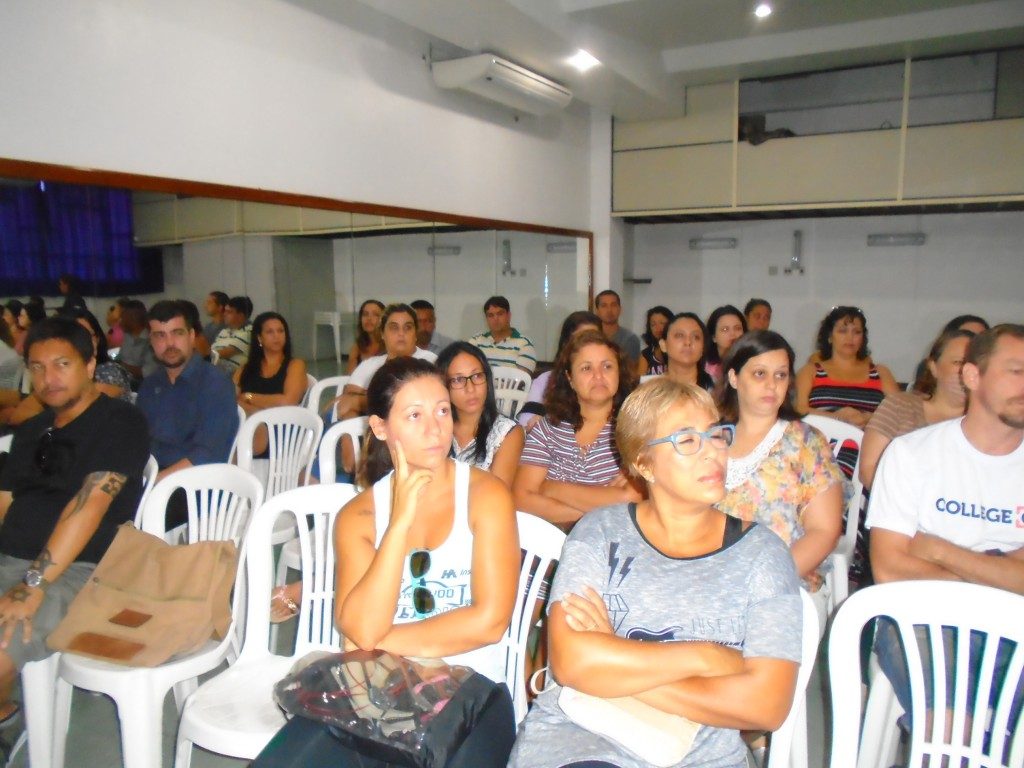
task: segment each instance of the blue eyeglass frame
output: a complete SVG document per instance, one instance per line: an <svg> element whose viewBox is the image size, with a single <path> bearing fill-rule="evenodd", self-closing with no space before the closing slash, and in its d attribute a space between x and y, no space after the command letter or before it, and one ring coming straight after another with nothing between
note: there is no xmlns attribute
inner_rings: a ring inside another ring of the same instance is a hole
<svg viewBox="0 0 1024 768"><path fill-rule="evenodd" d="M731 445L735 435L735 426L730 424L719 424L711 427L707 430L702 432L691 428L685 428L672 433L670 435L647 442L648 447L664 443L671 443L677 454L682 456L695 455L703 448L705 441L709 439L715 434L723 433L728 434L728 445ZM683 435L696 435L699 439L699 443L694 453L684 454L679 450L677 441Z"/></svg>

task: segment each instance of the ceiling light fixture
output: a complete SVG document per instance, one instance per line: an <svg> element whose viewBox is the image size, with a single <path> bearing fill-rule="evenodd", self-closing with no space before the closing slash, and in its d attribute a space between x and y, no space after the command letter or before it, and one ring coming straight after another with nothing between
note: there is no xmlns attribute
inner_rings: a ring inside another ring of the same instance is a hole
<svg viewBox="0 0 1024 768"><path fill-rule="evenodd" d="M771 15L772 11L771 6L767 3L759 3L754 10L754 13L757 18L763 19Z"/></svg>
<svg viewBox="0 0 1024 768"><path fill-rule="evenodd" d="M601 62L588 52L580 48L576 53L566 61L583 74L599 64Z"/></svg>

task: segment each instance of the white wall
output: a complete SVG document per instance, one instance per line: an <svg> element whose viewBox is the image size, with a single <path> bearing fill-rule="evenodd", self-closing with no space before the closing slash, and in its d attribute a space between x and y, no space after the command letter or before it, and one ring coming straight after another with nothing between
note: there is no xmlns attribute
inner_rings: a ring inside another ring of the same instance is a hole
<svg viewBox="0 0 1024 768"><path fill-rule="evenodd" d="M215 182L507 220L588 229L589 112L582 104L549 118L515 117L508 110L464 94L437 90L422 57L428 52L426 37L352 0L324 4L331 19L284 0L95 0L87 2L8 0L0 4L0 87L0 156L4 157Z"/></svg>
<svg viewBox="0 0 1024 768"><path fill-rule="evenodd" d="M891 367L898 379L907 381L932 338L947 320L961 313L979 314L991 322L1024 322L1024 250L1024 212L833 218L705 224L635 225L631 257L635 275L654 277L652 285L636 285L626 312L636 330L642 330L646 308L661 303L676 311L693 310L705 318L719 304L732 303L741 308L752 295L768 299L774 306L772 327L791 341L801 362L810 354L819 322L833 305L852 304L861 307L867 315L873 358ZM924 247L867 248L866 234L919 231L928 234ZM738 237L738 249L698 252L688 250L688 239L702 235ZM792 252L794 229L803 231L804 276L783 274ZM771 266L779 267L777 276L767 274Z"/></svg>

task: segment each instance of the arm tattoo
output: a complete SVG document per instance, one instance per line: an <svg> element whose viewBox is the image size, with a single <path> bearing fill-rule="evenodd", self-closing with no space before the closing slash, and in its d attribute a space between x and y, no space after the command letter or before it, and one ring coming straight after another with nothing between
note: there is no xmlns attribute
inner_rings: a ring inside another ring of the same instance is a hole
<svg viewBox="0 0 1024 768"><path fill-rule="evenodd" d="M116 497L123 487L127 479L125 475L111 472L93 472L88 475L75 499L75 504L68 516L73 516L82 510L93 490L99 486L101 490L109 495L112 499Z"/></svg>
<svg viewBox="0 0 1024 768"><path fill-rule="evenodd" d="M54 562L48 548L44 548L36 559L30 566L30 570L37 570L42 573L46 571L50 566L55 564L55 560Z"/></svg>

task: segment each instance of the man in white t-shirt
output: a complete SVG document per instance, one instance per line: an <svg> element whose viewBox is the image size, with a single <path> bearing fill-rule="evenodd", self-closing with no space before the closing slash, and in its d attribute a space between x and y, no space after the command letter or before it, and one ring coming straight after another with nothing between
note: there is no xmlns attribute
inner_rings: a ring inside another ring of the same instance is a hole
<svg viewBox="0 0 1024 768"><path fill-rule="evenodd" d="M883 454L873 485L866 525L871 529L870 552L874 578L879 583L913 579L964 581L1024 594L1024 325L1004 324L980 334L970 341L961 375L970 396L965 417L936 424L894 439ZM900 690L900 681L893 679L884 647L878 647L880 660L904 706L908 706L909 689Z"/></svg>

